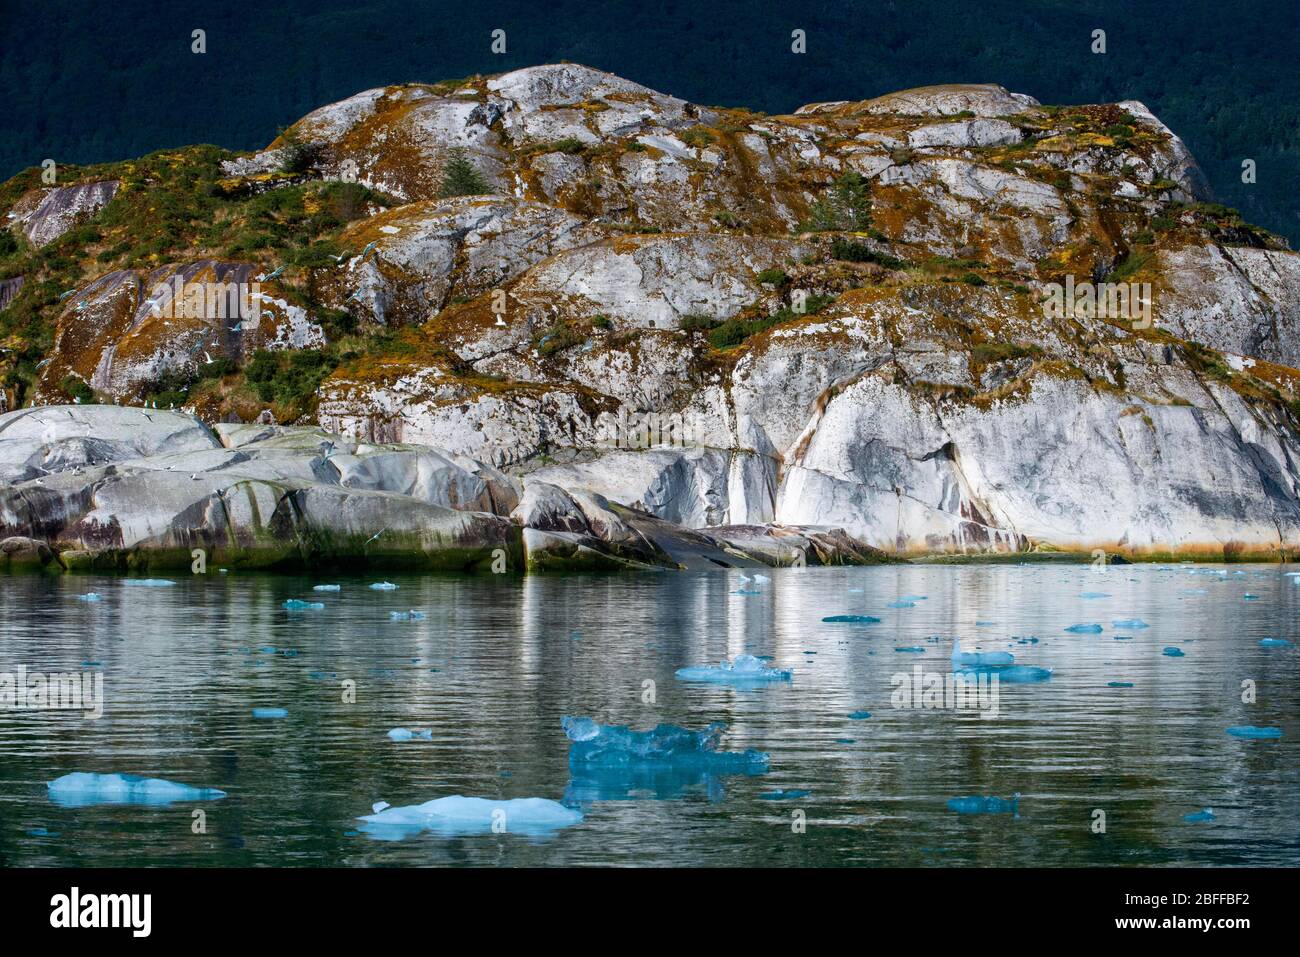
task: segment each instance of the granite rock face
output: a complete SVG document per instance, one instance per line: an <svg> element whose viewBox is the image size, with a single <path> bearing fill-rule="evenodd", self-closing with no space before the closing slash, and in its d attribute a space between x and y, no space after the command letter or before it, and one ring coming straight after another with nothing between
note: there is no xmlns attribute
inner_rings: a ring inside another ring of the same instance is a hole
<svg viewBox="0 0 1300 957"><path fill-rule="evenodd" d="M163 378L192 378L217 359L239 370L261 351L333 350L338 360L296 426L221 424L114 406L24 409L0 420L0 532L119 562L212 546L233 563L365 561L481 566L497 547L530 567L710 567L874 561L893 556L1061 550L1124 556L1277 557L1293 553L1300 537L1300 256L1210 201L1188 148L1139 101L1057 108L993 85L947 85L806 106L785 117L699 106L589 67L559 63L452 83L380 87L313 111L262 152L224 162L232 181L265 177L294 145L313 159L291 182L352 178L394 200L339 231L337 260L296 270L212 257L100 276L64 300L34 398L65 403L70 376L107 401L138 403ZM264 284L258 321L233 324L209 309L158 317L150 291L177 278ZM444 196L451 162L470 162L486 193ZM327 310L381 346L332 341Z"/></svg>

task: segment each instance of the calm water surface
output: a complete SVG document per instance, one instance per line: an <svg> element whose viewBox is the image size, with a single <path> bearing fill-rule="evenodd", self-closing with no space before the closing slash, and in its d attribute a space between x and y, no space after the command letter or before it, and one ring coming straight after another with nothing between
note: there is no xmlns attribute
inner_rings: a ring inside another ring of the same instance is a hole
<svg viewBox="0 0 1300 957"><path fill-rule="evenodd" d="M0 578L0 672L102 670L106 713L95 722L73 712L0 710L0 861L1 865L934 865L1295 865L1300 863L1299 662L1296 648L1261 648L1261 637L1299 638L1300 590L1279 566L1181 566L913 566L773 571L755 595L735 572L510 578L391 577L399 591L371 591L368 580L209 574L155 589L92 576ZM695 728L726 722L725 748L769 751L771 771L760 776L687 777L601 794L572 779L560 719L568 713L643 729L664 722ZM375 800L405 806L452 794L584 800L585 821L543 840L510 833L381 841L355 830ZM1055 669L1047 683L1000 686L997 720L966 711L895 709L891 677L918 666L943 673L955 634L967 650L1011 650L1019 663ZM44 783L70 771L127 772L226 790L228 798L199 805L60 807L49 800ZM746 690L676 681L675 669L748 652L795 671L791 683ZM951 796L1020 794L1019 815L956 815L945 806ZM1244 724L1281 726L1281 740L1238 740L1224 728ZM391 742L387 730L432 727L432 741ZM824 615L877 615L877 626L823 624ZM280 606L290 597L326 603L323 611L289 612ZM758 795L779 788L812 792L794 801L763 801ZM287 708L283 720L254 720L254 707ZM1102 634L1068 634L1066 625L1102 623ZM392 621L391 610L424 611L425 621ZM1214 822L1187 823L1183 815L1213 807ZM910 608L887 607L903 595L928 596ZM1112 620L1148 621L1145 631L1112 627ZM206 833L192 833L196 806L206 812ZM1095 808L1106 813L1106 833L1092 833ZM340 593L312 592L319 581L340 581ZM1246 679L1256 682L1257 702L1241 702ZM355 681L356 702L345 703L343 681Z"/></svg>

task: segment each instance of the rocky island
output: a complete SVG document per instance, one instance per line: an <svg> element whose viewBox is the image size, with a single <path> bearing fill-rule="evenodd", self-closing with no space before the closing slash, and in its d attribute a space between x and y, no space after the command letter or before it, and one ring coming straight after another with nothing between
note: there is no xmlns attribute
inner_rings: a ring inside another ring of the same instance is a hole
<svg viewBox="0 0 1300 957"><path fill-rule="evenodd" d="M1300 540L1300 256L1210 198L1184 143L1140 102L1054 107L992 85L931 86L867 100L809 104L784 117L696 105L584 66L556 63L489 77L372 89L309 113L252 156L201 146L59 173L55 184L33 168L0 187L0 567L142 570L189 566L197 549L209 564L232 568L387 567L453 569L704 568L887 561L922 557L1106 553L1131 559L1286 560Z"/></svg>

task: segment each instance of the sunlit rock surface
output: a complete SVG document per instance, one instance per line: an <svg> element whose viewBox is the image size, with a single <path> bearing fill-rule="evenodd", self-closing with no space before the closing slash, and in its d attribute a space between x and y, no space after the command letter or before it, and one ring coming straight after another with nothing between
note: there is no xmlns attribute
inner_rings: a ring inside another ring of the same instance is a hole
<svg viewBox="0 0 1300 957"><path fill-rule="evenodd" d="M531 567L705 567L876 560L896 556L1063 550L1136 556L1281 557L1297 547L1300 475L1300 257L1207 199L1204 181L1186 145L1139 101L1056 108L991 84L952 84L806 106L785 117L699 106L583 65L553 63L493 77L372 89L309 113L260 153L222 161L230 181L268 189L292 149L310 160L284 184L352 178L390 198L338 232L339 255L302 269L209 256L95 277L59 301L53 344L27 399L65 403L77 381L105 400L139 404L164 381L193 379L217 361L240 369L261 351L333 350L338 359L289 435L223 430L215 448L180 449L161 479L155 450L128 455L117 432L11 446L0 465L9 481L5 533L81 549L183 548L183 526L214 542L272 541L287 555L355 549L390 522L390 500L416 510L365 547L446 551L449 542L503 543ZM152 313L149 290L177 275L212 282L265 280L260 319L235 325L209 310L179 318ZM1131 286L1136 314L1074 300L1055 312L1047 305L1068 280L1071 289ZM482 181L482 195L444 195L449 163L468 159ZM146 520L121 513L126 495L149 493L160 512ZM8 215L29 224L46 194L25 197ZM214 425L232 407L214 399L193 409ZM83 217L85 199L56 202Z"/></svg>

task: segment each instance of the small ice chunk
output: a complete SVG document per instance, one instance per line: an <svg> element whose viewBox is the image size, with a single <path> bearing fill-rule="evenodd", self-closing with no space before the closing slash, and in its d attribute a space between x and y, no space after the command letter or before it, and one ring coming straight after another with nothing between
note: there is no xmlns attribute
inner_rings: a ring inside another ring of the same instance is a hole
<svg viewBox="0 0 1300 957"><path fill-rule="evenodd" d="M373 590L380 590L384 591L395 590L399 588L399 586L395 584L385 581L370 584L369 588Z"/></svg>
<svg viewBox="0 0 1300 957"><path fill-rule="evenodd" d="M1120 681L1112 681L1106 686L1116 688L1130 688L1135 686L1132 682Z"/></svg>
<svg viewBox="0 0 1300 957"><path fill-rule="evenodd" d="M985 652L961 652L960 639L954 639L951 658L955 668L959 666L988 667L999 667L1011 665L1014 661L1014 657L1011 653L1003 651Z"/></svg>
<svg viewBox="0 0 1300 957"><path fill-rule="evenodd" d="M1286 639L1264 638L1259 641L1259 645L1263 647L1292 647L1295 643Z"/></svg>
<svg viewBox="0 0 1300 957"><path fill-rule="evenodd" d="M1205 808L1200 811L1188 814L1184 816L1184 821L1195 823L1212 821L1216 819L1211 808Z"/></svg>
<svg viewBox="0 0 1300 957"><path fill-rule="evenodd" d="M742 595L758 595L762 592L757 590L742 589L734 590L733 594Z"/></svg>
<svg viewBox="0 0 1300 957"><path fill-rule="evenodd" d="M1100 624L1091 623L1085 624L1076 624L1065 628L1064 631L1069 633L1088 634L1095 634L1100 633L1104 630Z"/></svg>
<svg viewBox="0 0 1300 957"><path fill-rule="evenodd" d="M98 602L102 600L102 596L97 593L92 592L77 596L77 600L85 602Z"/></svg>
<svg viewBox="0 0 1300 957"><path fill-rule="evenodd" d="M925 648L920 646L901 646L899 647L895 647L894 651L900 653L915 653L922 654L925 652Z"/></svg>
<svg viewBox="0 0 1300 957"><path fill-rule="evenodd" d="M83 807L101 804L135 804L153 806L163 806L180 801L214 800L226 797L226 792L213 788L200 788L156 778L145 778L133 775L74 772L47 783L49 797L54 803L67 807Z"/></svg>
<svg viewBox="0 0 1300 957"><path fill-rule="evenodd" d="M928 596L922 595L905 595L899 597L899 601L915 602L919 601L926 600Z"/></svg>
<svg viewBox="0 0 1300 957"><path fill-rule="evenodd" d="M987 675L1005 683L1035 683L1048 680L1052 677L1052 669L1022 665L1012 665L1010 666L983 666L954 668L954 672L962 675L967 681L977 681L980 675Z"/></svg>
<svg viewBox="0 0 1300 957"><path fill-rule="evenodd" d="M390 620L424 620L426 617L425 613L415 610L410 610L406 611L394 611L390 612Z"/></svg>
<svg viewBox="0 0 1300 957"><path fill-rule="evenodd" d="M539 798L500 800L455 795L436 799L417 805L398 807L384 806L382 810L358 818L366 823L362 830L379 839L398 840L427 830L448 835L464 835L480 833L515 833L527 835L539 835L580 823L583 819L582 812L551 800Z"/></svg>
<svg viewBox="0 0 1300 957"><path fill-rule="evenodd" d="M282 607L288 610L321 610L325 608L324 603L314 602L309 602L297 599L289 599L284 602Z"/></svg>
<svg viewBox="0 0 1300 957"><path fill-rule="evenodd" d="M912 608L916 606L915 602L899 599L887 604L887 607L899 609L906 608Z"/></svg>
<svg viewBox="0 0 1300 957"><path fill-rule="evenodd" d="M595 738L600 734L601 726L592 719L584 717L564 717L561 725L570 741L587 741Z"/></svg>
<svg viewBox="0 0 1300 957"><path fill-rule="evenodd" d="M132 579L128 578L122 580L122 584L130 586L153 587L163 587L175 585L175 581L162 579Z"/></svg>
<svg viewBox="0 0 1300 957"><path fill-rule="evenodd" d="M1186 655L1181 649L1171 646L1167 646L1162 649L1162 655L1170 657L1182 657Z"/></svg>
<svg viewBox="0 0 1300 957"><path fill-rule="evenodd" d="M829 623L857 623L870 624L879 623L880 619L872 616L851 614L843 614L824 617L821 621Z"/></svg>
<svg viewBox="0 0 1300 957"><path fill-rule="evenodd" d="M391 740L398 742L408 741L418 739L432 741L432 729L418 730L413 731L403 727L391 729L387 733L387 737Z"/></svg>
<svg viewBox="0 0 1300 957"><path fill-rule="evenodd" d="M947 801L947 809L963 814L991 814L1010 813L1018 817L1018 802L1020 795L1018 791L1008 800L993 796L965 796L952 798Z"/></svg>
<svg viewBox="0 0 1300 957"><path fill-rule="evenodd" d="M847 716L852 720L864 720L871 717L871 712L864 710L856 710Z"/></svg>
<svg viewBox="0 0 1300 957"><path fill-rule="evenodd" d="M1138 630L1149 628L1149 624L1139 618L1131 618L1133 619L1112 620L1112 627L1117 629Z"/></svg>
<svg viewBox="0 0 1300 957"><path fill-rule="evenodd" d="M378 813L391 806L388 802L379 801L372 804L372 813Z"/></svg>
<svg viewBox="0 0 1300 957"><path fill-rule="evenodd" d="M743 653L730 662L724 660L718 666L704 665L684 667L676 671L676 676L679 680L718 683L739 683L781 681L790 681L793 671L766 667L762 659Z"/></svg>
<svg viewBox="0 0 1300 957"><path fill-rule="evenodd" d="M264 720L282 719L288 716L287 709L271 707L252 708L252 715L255 719Z"/></svg>
<svg viewBox="0 0 1300 957"><path fill-rule="evenodd" d="M732 773L754 774L767 772L769 754L753 750L730 752L717 750L726 724L712 723L699 732L662 723L649 731L634 731L626 726L597 725L592 719L564 717L562 725L571 742L569 762L573 769L601 769L658 768L689 769L721 774Z"/></svg>
<svg viewBox="0 0 1300 957"><path fill-rule="evenodd" d="M1254 739L1268 739L1279 738L1283 736L1282 728L1275 727L1263 727L1248 725L1244 726L1234 726L1226 729L1226 733L1235 737Z"/></svg>
<svg viewBox="0 0 1300 957"><path fill-rule="evenodd" d="M338 584L322 584L313 586L313 591L326 592L337 592L341 590L341 586Z"/></svg>
<svg viewBox="0 0 1300 957"><path fill-rule="evenodd" d="M1101 599L1111 597L1110 593L1094 592L1087 592L1081 593L1080 597L1084 599Z"/></svg>

